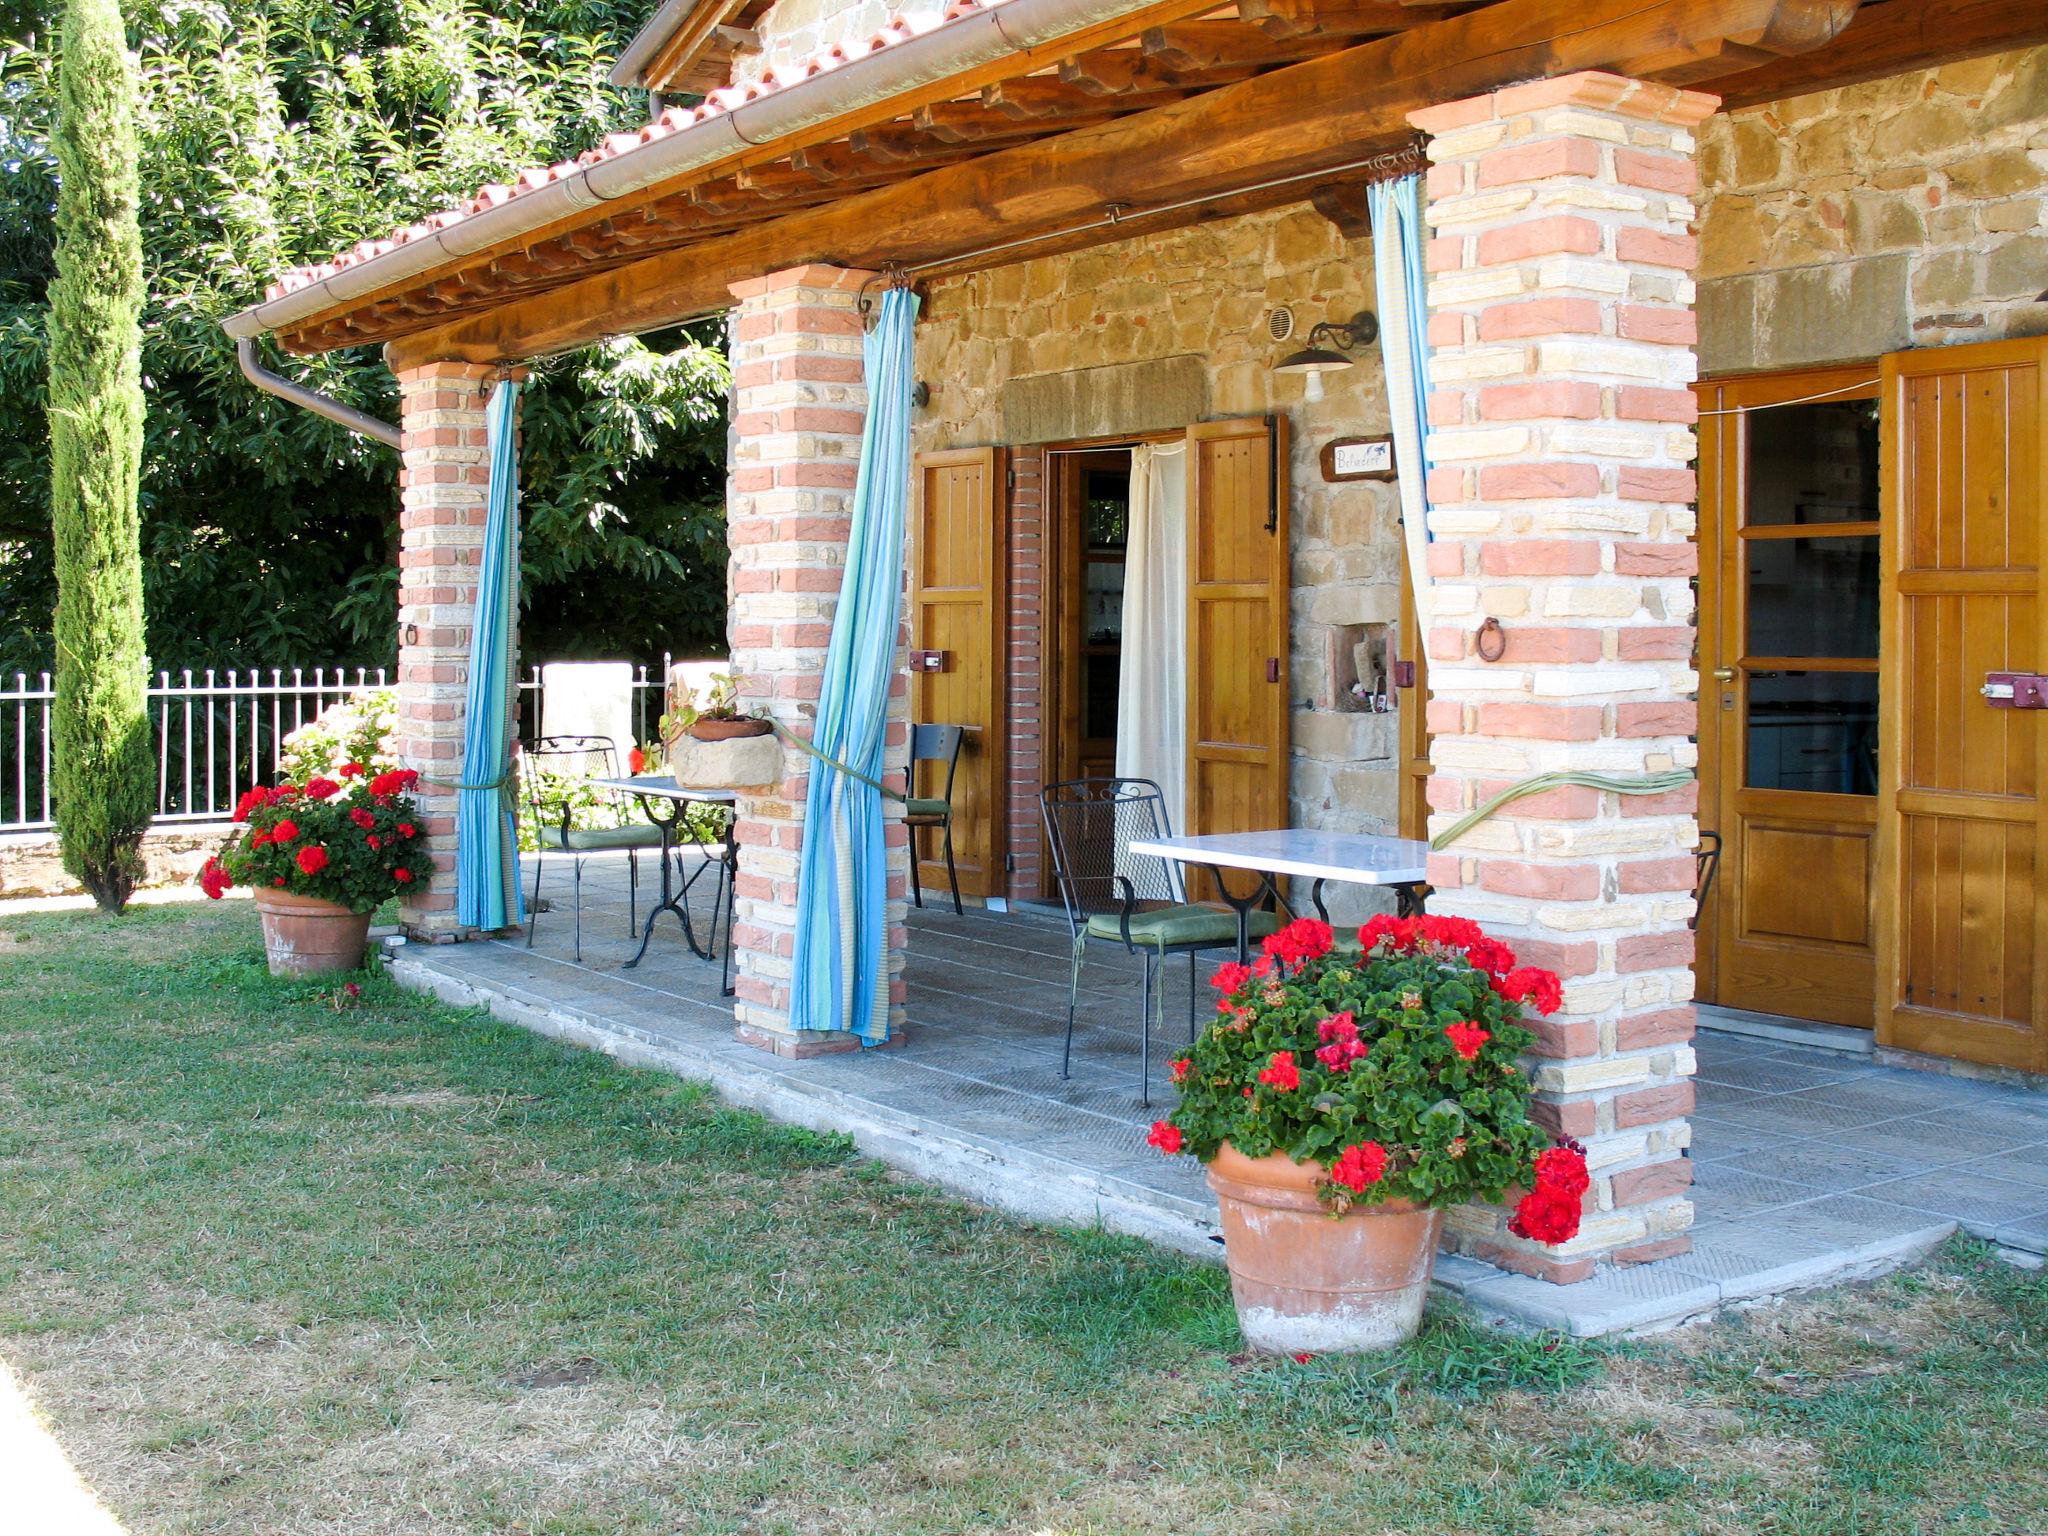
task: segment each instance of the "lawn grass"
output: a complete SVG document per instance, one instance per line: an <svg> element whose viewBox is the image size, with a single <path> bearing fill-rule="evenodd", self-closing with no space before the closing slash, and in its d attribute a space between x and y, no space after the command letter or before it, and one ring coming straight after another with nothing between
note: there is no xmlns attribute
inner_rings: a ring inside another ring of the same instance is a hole
<svg viewBox="0 0 2048 1536"><path fill-rule="evenodd" d="M366 979L360 1000L266 977L247 907L140 909L118 922L77 914L0 918L0 1344L82 1471L133 1530L153 1532L900 1533L1705 1533L1774 1536L2037 1532L2048 1528L2048 1283L1960 1242L1917 1271L1628 1346L1502 1335L1440 1312L1410 1349L1376 1360L1265 1361L1241 1356L1221 1272L1118 1237L1032 1229L895 1177L843 1142L724 1106L701 1087L569 1049Z"/></svg>

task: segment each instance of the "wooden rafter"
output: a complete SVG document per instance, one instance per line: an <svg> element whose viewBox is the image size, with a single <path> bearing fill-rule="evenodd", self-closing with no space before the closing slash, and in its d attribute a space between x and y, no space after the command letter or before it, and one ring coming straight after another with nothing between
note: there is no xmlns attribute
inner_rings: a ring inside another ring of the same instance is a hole
<svg viewBox="0 0 2048 1536"><path fill-rule="evenodd" d="M1794 51L1824 44L1854 13L1854 0L1580 0L1565 14L1550 0L1502 0L1492 5L1140 113L1003 150L635 263L402 340L391 349L395 361L434 357L496 360L553 351L597 336L667 324L727 304L729 284L775 266L820 259L859 265L939 263L1034 234L1070 231L1116 203L1134 209L1226 192L1247 182L1316 174L1406 139L1409 110L1521 80L1594 67L1691 82L1729 44Z"/></svg>

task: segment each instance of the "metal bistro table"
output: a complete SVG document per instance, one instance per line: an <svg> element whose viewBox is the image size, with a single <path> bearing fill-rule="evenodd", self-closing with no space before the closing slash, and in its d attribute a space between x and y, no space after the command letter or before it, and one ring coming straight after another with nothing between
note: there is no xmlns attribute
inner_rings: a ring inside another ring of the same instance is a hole
<svg viewBox="0 0 2048 1536"><path fill-rule="evenodd" d="M737 866L735 833L737 796L732 789L684 787L669 775L644 775L591 781L595 786L635 796L661 835L662 900L649 912L637 953L622 968L637 968L646 953L658 915L667 910L679 918L686 944L704 961L721 956L721 995L734 995L729 968L733 915L733 879ZM719 857L705 857L696 868L678 879L671 866L691 805L711 805L727 809L724 851ZM697 879L716 864L723 872L714 897L710 928L705 944L698 941L688 907L688 896ZM722 951L716 945L722 893L727 941ZM660 808L669 807L665 817Z"/></svg>
<svg viewBox="0 0 2048 1536"><path fill-rule="evenodd" d="M1260 876L1257 886L1243 899L1231 893L1219 875L1216 882L1225 900L1238 914L1238 961L1249 961L1249 913L1266 898L1280 900L1273 879L1281 875L1312 880L1311 900L1320 919L1329 921L1322 893L1326 882L1395 887L1403 916L1423 910L1429 844L1419 840L1312 830L1274 830L1132 841L1128 851L1191 865L1252 872Z"/></svg>

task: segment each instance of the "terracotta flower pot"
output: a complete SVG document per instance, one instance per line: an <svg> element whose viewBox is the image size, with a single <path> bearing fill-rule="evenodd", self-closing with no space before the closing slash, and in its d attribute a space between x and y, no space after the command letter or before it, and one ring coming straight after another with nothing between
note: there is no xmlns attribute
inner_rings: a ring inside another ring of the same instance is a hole
<svg viewBox="0 0 2048 1536"><path fill-rule="evenodd" d="M260 914L271 975L282 977L299 977L343 972L359 968L363 961L371 915L325 900L272 888L255 890L253 900Z"/></svg>
<svg viewBox="0 0 2048 1536"><path fill-rule="evenodd" d="M772 725L766 720L744 719L698 719L687 728L688 734L698 741L715 741L766 735L772 731Z"/></svg>
<svg viewBox="0 0 2048 1536"><path fill-rule="evenodd" d="M1419 1325L1434 1263L1443 1212L1400 1201L1354 1207L1342 1217L1331 1217L1315 1195L1324 1170L1319 1164L1299 1164L1279 1153L1252 1160L1225 1143L1208 1167L1208 1181L1219 1199L1233 1293L1242 1333L1253 1349L1276 1353L1352 1353L1387 1349L1412 1338Z"/></svg>

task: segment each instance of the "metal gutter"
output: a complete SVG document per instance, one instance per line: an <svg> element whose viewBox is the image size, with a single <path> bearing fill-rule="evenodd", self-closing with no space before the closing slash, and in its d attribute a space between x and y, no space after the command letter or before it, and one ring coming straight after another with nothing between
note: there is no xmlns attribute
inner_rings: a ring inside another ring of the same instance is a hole
<svg viewBox="0 0 2048 1536"><path fill-rule="evenodd" d="M237 337L237 358L243 375L259 389L330 420L359 435L373 439L396 451L401 447L401 435L399 427L268 369L257 359L254 336Z"/></svg>
<svg viewBox="0 0 2048 1536"><path fill-rule="evenodd" d="M937 82L1148 6L1151 0L1003 0L998 6L973 13L640 146L585 166L576 173L427 234L299 289L240 311L223 321L224 330L238 340L293 326L544 227L564 217L638 192L926 84Z"/></svg>
<svg viewBox="0 0 2048 1536"><path fill-rule="evenodd" d="M646 66L704 0L666 0L655 14L629 42L616 61L608 77L609 83L621 89L644 85L643 72Z"/></svg>

